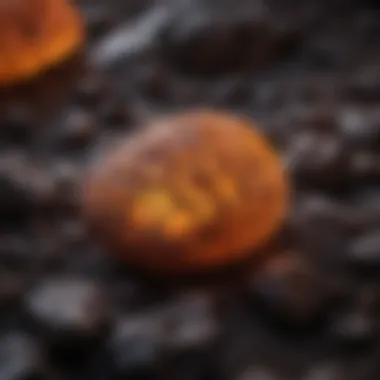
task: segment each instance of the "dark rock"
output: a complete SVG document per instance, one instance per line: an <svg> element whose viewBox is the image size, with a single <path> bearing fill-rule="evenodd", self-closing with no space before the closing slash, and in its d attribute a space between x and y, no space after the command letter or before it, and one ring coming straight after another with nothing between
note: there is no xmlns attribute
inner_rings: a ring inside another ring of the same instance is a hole
<svg viewBox="0 0 380 380"><path fill-rule="evenodd" d="M31 217L30 212L36 208L40 203L52 190L52 184L50 180L42 170L24 153L15 151L5 153L0 159L0 210L6 215L12 217L12 215L20 215L24 214L25 217Z"/></svg>
<svg viewBox="0 0 380 380"><path fill-rule="evenodd" d="M336 136L332 134L322 133L318 133L311 131L305 131L296 135L291 138L286 157L289 168L295 179L298 183L310 186L319 186L325 189L330 189L349 182L349 153L341 140Z"/></svg>
<svg viewBox="0 0 380 380"><path fill-rule="evenodd" d="M342 370L336 363L332 362L328 362L326 363L321 363L314 366L308 371L305 377L302 377L302 380L337 380L341 379L343 375Z"/></svg>
<svg viewBox="0 0 380 380"><path fill-rule="evenodd" d="M280 378L269 369L265 368L250 368L245 370L242 374L237 376L235 380L283 380Z"/></svg>
<svg viewBox="0 0 380 380"><path fill-rule="evenodd" d="M137 79L139 87L144 95L149 99L157 100L167 100L168 90L170 83L171 73L164 65L154 62L154 65L150 64L145 66L141 68L140 74Z"/></svg>
<svg viewBox="0 0 380 380"><path fill-rule="evenodd" d="M101 289L94 283L85 279L80 279L65 277L47 280L42 282L31 291L27 296L25 303L26 311L38 325L46 335L48 342L55 346L61 346L74 351L77 347L82 347L82 343L96 342L97 339L102 336L109 321L110 311Z"/></svg>
<svg viewBox="0 0 380 380"><path fill-rule="evenodd" d="M8 269L12 271L20 272L22 273L30 269L33 260L30 253L30 244L27 238L21 234L3 234L0 238L0 264L4 270Z"/></svg>
<svg viewBox="0 0 380 380"><path fill-rule="evenodd" d="M103 35L112 28L113 24L116 19L115 14L111 11L110 7L101 4L97 6L93 5L84 9L83 12L85 17L86 23L91 33L91 37L96 38Z"/></svg>
<svg viewBox="0 0 380 380"><path fill-rule="evenodd" d="M353 211L352 215L350 219L359 227L358 231L362 233L375 229L379 226L380 222L380 193L376 187L370 186L369 188L365 187L353 193L351 199Z"/></svg>
<svg viewBox="0 0 380 380"><path fill-rule="evenodd" d="M72 150L84 149L88 147L95 135L96 131L96 122L90 113L79 109L77 110L71 110L65 119L62 127L59 133L59 144L63 149Z"/></svg>
<svg viewBox="0 0 380 380"><path fill-rule="evenodd" d="M376 230L374 231L370 231L362 235L355 237L351 239L352 241L349 247L348 254L350 259L354 265L358 265L367 267L371 268L378 268L380 264L380 230Z"/></svg>
<svg viewBox="0 0 380 380"><path fill-rule="evenodd" d="M68 212L66 213L75 212L80 206L80 199L82 171L83 168L75 162L62 160L55 163L50 166L48 171L50 180L53 182L53 192L46 198L46 202L52 204L55 208L55 210L60 210Z"/></svg>
<svg viewBox="0 0 380 380"><path fill-rule="evenodd" d="M307 234L307 230L314 229L314 231L310 231L311 234L321 231L324 233L332 232L337 235L345 235L349 234L351 237L368 229L372 229L376 227L380 220L380 205L377 193L373 193L363 190L356 194L354 192L350 201L346 201L340 200L334 197L327 197L321 194L317 194L299 195L289 219L289 223L300 235ZM346 235L341 237L346 240Z"/></svg>
<svg viewBox="0 0 380 380"><path fill-rule="evenodd" d="M160 4L160 5L153 7L145 12L135 20L122 25L99 41L92 52L91 59L97 66L106 67L112 67L120 63L121 60L124 63L151 50L157 34L162 28L168 18L169 10L167 7Z"/></svg>
<svg viewBox="0 0 380 380"><path fill-rule="evenodd" d="M259 269L257 274L253 274L250 284L249 291L250 296L254 299L258 299L273 316L276 319L280 319L293 324L307 324L316 320L327 307L336 290L332 285L330 288L328 279L325 279L323 273L318 273L317 269L308 264L305 260L290 252L285 252L270 259L263 267Z"/></svg>
<svg viewBox="0 0 380 380"><path fill-rule="evenodd" d="M9 270L2 269L0 268L0 309L5 305L21 296L25 288L26 284L25 277L21 274L17 272Z"/></svg>
<svg viewBox="0 0 380 380"><path fill-rule="evenodd" d="M262 83L258 83L254 88L253 98L253 102L254 106L264 110L268 109L270 110L276 108L280 108L283 104L285 100L284 95L285 90L281 88L274 82L268 81ZM282 119L280 120L283 121L282 117L278 119Z"/></svg>
<svg viewBox="0 0 380 380"><path fill-rule="evenodd" d="M370 285L359 289L349 300L338 309L331 323L330 330L332 335L338 343L349 349L361 345L367 345L372 343L378 339L379 327L378 321L380 309L380 299L378 290L376 285Z"/></svg>
<svg viewBox="0 0 380 380"><path fill-rule="evenodd" d="M293 31L287 27L280 28L280 23L275 25L270 24L266 6L261 2L241 1L238 8L228 1L215 3L211 1L205 2L195 2L181 1L173 4L169 19L160 34L159 41L163 57L171 62L181 70L194 73L206 73L225 72L253 61L257 63L267 63L273 56L277 56L283 45L294 39Z"/></svg>
<svg viewBox="0 0 380 380"><path fill-rule="evenodd" d="M366 341L372 339L374 332L374 327L372 322L365 316L361 314L356 312L351 312L353 313L348 313L342 316L337 323L333 328L334 333L341 339L345 342L361 342Z"/></svg>
<svg viewBox="0 0 380 380"><path fill-rule="evenodd" d="M77 246L82 243L86 235L86 231L84 225L80 221L74 220L64 220L60 225L59 229L61 234L61 238L66 247L69 248L69 247L73 248Z"/></svg>
<svg viewBox="0 0 380 380"><path fill-rule="evenodd" d="M127 316L119 320L115 326L115 330L110 342L110 346L111 357L117 376L123 378L126 376L133 376L137 378L149 378L153 377L158 368L160 353L160 344L163 332L160 318L154 313L149 314L139 314Z"/></svg>
<svg viewBox="0 0 380 380"><path fill-rule="evenodd" d="M325 226L327 224L329 228L337 227L343 224L349 214L349 208L341 202L338 201L321 193L309 193L305 195L300 194L293 210L293 213L291 217L295 227L300 228L304 225L312 225L315 227ZM350 225L348 221L346 225Z"/></svg>
<svg viewBox="0 0 380 380"><path fill-rule="evenodd" d="M355 219L351 209L347 205L332 198L326 197L320 194L309 194L306 196L299 195L288 221L289 230L297 243L297 245L306 251L308 255L321 264L324 270L333 270L344 271L344 266L347 258L346 255L348 243L346 235L355 232L361 228L361 221Z"/></svg>
<svg viewBox="0 0 380 380"><path fill-rule="evenodd" d="M108 126L115 127L122 129L126 129L130 125L132 118L131 107L127 102L121 101L117 99L113 99L106 103L100 110L101 117L104 119Z"/></svg>
<svg viewBox="0 0 380 380"><path fill-rule="evenodd" d="M33 124L33 119L29 109L24 106L20 105L13 105L5 109L4 115L0 115L0 122L1 130L0 134L2 138L10 143L23 144L30 142L36 131L36 128Z"/></svg>
<svg viewBox="0 0 380 380"><path fill-rule="evenodd" d="M31 338L19 332L9 332L8 334L0 338L0 378L3 380L39 380L48 379L47 375L45 374L39 352L39 348Z"/></svg>
<svg viewBox="0 0 380 380"><path fill-rule="evenodd" d="M369 149L378 147L380 144L380 113L376 107L345 107L340 113L339 122L342 138L354 147L364 149Z"/></svg>
<svg viewBox="0 0 380 380"><path fill-rule="evenodd" d="M218 340L220 333L220 327L216 317L213 303L211 298L207 294L194 293L181 296L173 300L159 312L162 321L161 330L160 346L161 350L160 372L166 379L176 379L180 378L188 380L194 380L202 378L207 378L207 372L211 356Z"/></svg>
<svg viewBox="0 0 380 380"><path fill-rule="evenodd" d="M357 101L365 103L370 102L376 102L380 100L380 71L377 65L370 66L366 65L368 66L362 67L356 72L346 79L346 83L343 85L344 91L343 96L350 100Z"/></svg>
<svg viewBox="0 0 380 380"><path fill-rule="evenodd" d="M103 99L107 96L109 91L109 87L105 79L101 74L92 72L88 72L78 83L75 96L78 103L82 106L93 107L98 105L102 99Z"/></svg>
<svg viewBox="0 0 380 380"><path fill-rule="evenodd" d="M359 151L352 154L350 161L350 166L351 178L358 180L367 181L371 179L378 180L380 177L380 155L377 153L373 153L369 151Z"/></svg>
<svg viewBox="0 0 380 380"><path fill-rule="evenodd" d="M210 298L205 295L197 294L185 296L181 298L166 310L164 318L165 327L164 344L167 348L176 352L183 350L187 350L195 348L201 349L205 347L209 347L215 340L218 336L220 328Z"/></svg>

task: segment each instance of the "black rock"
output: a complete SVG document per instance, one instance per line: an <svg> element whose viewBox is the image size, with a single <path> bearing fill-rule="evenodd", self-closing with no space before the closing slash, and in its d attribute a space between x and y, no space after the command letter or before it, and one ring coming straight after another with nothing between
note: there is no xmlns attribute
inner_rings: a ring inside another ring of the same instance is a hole
<svg viewBox="0 0 380 380"><path fill-rule="evenodd" d="M101 100L105 99L108 94L109 90L107 83L104 77L98 73L90 72L85 75L77 85L76 98L78 104L82 106L91 107L96 107L101 101Z"/></svg>
<svg viewBox="0 0 380 380"><path fill-rule="evenodd" d="M332 189L345 184L350 180L349 174L349 152L342 141L336 135L328 133L319 133L312 131L305 131L292 137L289 144L286 158L290 170L295 180L301 185L314 186L320 187L324 189Z"/></svg>
<svg viewBox="0 0 380 380"><path fill-rule="evenodd" d="M285 252L269 260L263 267L259 269L257 274L253 273L250 283L249 292L250 297L254 300L258 300L271 315L274 319L297 325L303 325L315 322L318 317L325 311L332 297L334 297L337 290L329 284L329 280L313 266L301 258L291 252Z"/></svg>
<svg viewBox="0 0 380 380"><path fill-rule="evenodd" d="M345 346L345 348L350 348L354 347L368 344L374 341L375 337L375 326L373 322L369 317L364 315L359 312L355 311L350 311L342 314L333 324L331 328L333 337L334 336L338 343Z"/></svg>
<svg viewBox="0 0 380 380"><path fill-rule="evenodd" d="M345 204L332 198L326 197L320 194L309 194L304 197L299 195L288 221L289 230L294 238L296 245L306 252L309 257L320 264L322 268L328 272L334 271L343 272L347 265L347 252L348 242L347 235L359 231L362 227L362 220L355 220L355 215L350 208Z"/></svg>
<svg viewBox="0 0 380 380"><path fill-rule="evenodd" d="M44 373L43 364L40 357L38 345L28 336L19 332L9 332L0 338L0 378L3 380L41 380L48 379L47 375Z"/></svg>
<svg viewBox="0 0 380 380"><path fill-rule="evenodd" d="M249 368L245 370L244 370L242 374L238 375L235 380L282 380L282 378L278 377L279 376L269 369L265 368Z"/></svg>
<svg viewBox="0 0 380 380"><path fill-rule="evenodd" d="M376 285L370 285L358 289L354 295L338 308L331 322L330 329L331 334L335 339L337 343L348 349L360 346L364 347L375 342L379 336L379 325L378 321L380 309L380 296Z"/></svg>
<svg viewBox="0 0 380 380"><path fill-rule="evenodd" d="M0 238L0 264L4 270L9 269L7 270L15 271L21 273L29 270L33 262L33 257L31 257L30 243L28 241L22 234L10 234L3 234Z"/></svg>
<svg viewBox="0 0 380 380"><path fill-rule="evenodd" d="M59 132L59 146L70 151L75 150L84 149L88 147L94 137L97 130L96 125L96 121L89 112L79 109L75 110L71 110L69 114L67 115Z"/></svg>
<svg viewBox="0 0 380 380"><path fill-rule="evenodd" d="M116 98L104 103L99 111L100 114L108 126L113 127L119 128L123 130L130 125L132 118L131 108L127 102L121 101Z"/></svg>
<svg viewBox="0 0 380 380"><path fill-rule="evenodd" d="M128 63L135 62L140 64L141 60L149 51L154 50L156 35L161 31L167 20L170 10L164 4L157 4L144 12L131 22L129 20L116 28L109 33L97 43L92 52L90 59L96 66L101 67L114 69L120 65L124 66Z"/></svg>
<svg viewBox="0 0 380 380"><path fill-rule="evenodd" d="M107 327L109 321L110 313L107 303L101 290L98 285L89 280L78 278L63 277L49 279L42 282L33 289L27 296L25 302L25 307L27 312L52 346L75 352L84 345L91 345L103 336ZM85 355L85 352L80 353Z"/></svg>
<svg viewBox="0 0 380 380"><path fill-rule="evenodd" d="M126 316L118 321L115 326L115 330L109 344L111 357L117 378L122 378L131 376L138 378L152 378L157 373L160 355L160 344L163 332L162 327L161 320L154 313L150 314L139 314Z"/></svg>
<svg viewBox="0 0 380 380"><path fill-rule="evenodd" d="M175 67L183 71L199 74L208 74L226 72L251 62L260 63L267 62L281 50L281 46L292 39L292 32L287 27L278 29L268 21L268 9L260 2L240 1L238 8L231 2L196 1L192 2L186 1L171 3L170 16L159 35L159 42L163 58L174 64Z"/></svg>
<svg viewBox="0 0 380 380"><path fill-rule="evenodd" d="M31 211L36 209L40 203L52 190L52 183L50 179L42 169L37 166L27 154L16 151L5 152L0 159L0 210L3 214L4 218L8 223L13 217L31 217Z"/></svg>
<svg viewBox="0 0 380 380"><path fill-rule="evenodd" d="M343 371L338 364L332 361L332 362L321 363L316 365L309 369L305 377L302 377L303 380L337 380L342 379L343 375Z"/></svg>
<svg viewBox="0 0 380 380"><path fill-rule="evenodd" d="M84 14L86 21L86 23L90 31L91 37L95 38L103 35L109 30L110 30L115 20L115 14L111 11L109 7L100 4L99 6L93 5L90 7L84 9Z"/></svg>
<svg viewBox="0 0 380 380"><path fill-rule="evenodd" d="M150 64L140 68L139 74L137 78L139 88L144 95L148 98L156 101L161 100L167 100L168 91L170 88L171 80L171 71L164 65L158 62L154 62L154 64L150 63Z"/></svg>
<svg viewBox="0 0 380 380"><path fill-rule="evenodd" d="M373 152L366 150L368 151L358 151L352 154L350 161L350 170L351 178L357 181L365 181L378 180L380 177L380 154Z"/></svg>
<svg viewBox="0 0 380 380"><path fill-rule="evenodd" d="M53 189L49 196L45 198L46 203L52 205L56 211L66 212L69 214L77 211L80 206L80 199L82 172L83 174L82 167L75 162L62 160L51 165L48 170L50 180L53 184Z"/></svg>
<svg viewBox="0 0 380 380"><path fill-rule="evenodd" d="M348 142L353 147L362 149L376 149L380 144L380 113L377 107L347 107L342 109L339 115L339 123L342 139Z"/></svg>
<svg viewBox="0 0 380 380"><path fill-rule="evenodd" d="M9 143L14 144L25 144L30 142L32 137L36 131L36 127L33 123L32 116L29 109L24 106L20 105L13 105L6 108L6 112L0 116L0 134L1 138Z"/></svg>
<svg viewBox="0 0 380 380"><path fill-rule="evenodd" d="M349 259L352 261L353 265L358 265L368 267L378 268L380 264L380 230L376 230L374 231L370 231L358 236L351 239L352 241L349 247L348 252Z"/></svg>
<svg viewBox="0 0 380 380"><path fill-rule="evenodd" d="M178 353L180 350L201 349L207 348L214 343L220 332L220 328L215 313L214 307L210 298L205 295L199 294L194 294L182 297L168 308L164 313L165 332L164 337L164 344L166 348Z"/></svg>
<svg viewBox="0 0 380 380"><path fill-rule="evenodd" d="M18 272L2 269L0 266L0 309L5 305L6 305L20 297L25 289L26 283L26 279L23 275Z"/></svg>
<svg viewBox="0 0 380 380"><path fill-rule="evenodd" d="M346 82L343 86L344 90L343 96L348 99L365 103L372 102L376 102L380 100L380 71L377 65L366 65L350 75Z"/></svg>

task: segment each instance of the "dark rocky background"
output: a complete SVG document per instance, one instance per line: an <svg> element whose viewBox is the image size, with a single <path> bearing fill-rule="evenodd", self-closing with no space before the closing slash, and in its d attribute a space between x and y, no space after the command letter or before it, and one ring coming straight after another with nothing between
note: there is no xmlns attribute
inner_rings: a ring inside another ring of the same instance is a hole
<svg viewBox="0 0 380 380"><path fill-rule="evenodd" d="M101 380L140 379L207 380L379 380L380 371L380 3L376 1L307 0L176 0L155 2L146 0L78 0L89 28L89 39L84 54L29 85L0 92L0 380ZM137 279L107 257L87 236L78 216L80 183L85 165L97 149L154 116L168 111L197 106L212 106L243 113L255 119L282 154L295 182L294 205L286 227L270 250L268 261L232 279L222 278L200 286L161 286Z"/></svg>

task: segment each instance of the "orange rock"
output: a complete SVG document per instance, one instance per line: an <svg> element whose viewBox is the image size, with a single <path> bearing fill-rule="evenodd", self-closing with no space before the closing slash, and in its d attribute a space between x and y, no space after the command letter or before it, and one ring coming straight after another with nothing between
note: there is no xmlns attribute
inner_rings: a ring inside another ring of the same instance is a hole
<svg viewBox="0 0 380 380"><path fill-rule="evenodd" d="M257 129L248 120L228 114L205 110L175 115L159 120L130 136L111 152L99 160L90 171L84 187L84 216L90 230L95 238L111 251L120 256L127 262L143 268L164 272L186 272L206 270L236 262L252 254L252 249L259 247L279 228L286 215L289 198L288 180L277 154Z"/></svg>
<svg viewBox="0 0 380 380"><path fill-rule="evenodd" d="M33 77L50 67L64 60L77 51L84 41L84 23L77 9L67 0L0 0L0 85L9 85L24 81Z"/></svg>

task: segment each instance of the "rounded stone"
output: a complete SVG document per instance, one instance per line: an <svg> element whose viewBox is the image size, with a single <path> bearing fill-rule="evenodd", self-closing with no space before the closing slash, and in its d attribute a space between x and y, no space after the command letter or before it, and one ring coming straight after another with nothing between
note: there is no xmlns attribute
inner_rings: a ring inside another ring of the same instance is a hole
<svg viewBox="0 0 380 380"><path fill-rule="evenodd" d="M101 155L89 172L84 184L84 217L90 232L99 242L126 262L142 268L162 272L189 272L207 270L241 261L249 256L253 249L265 243L280 226L286 214L290 194L287 178L278 155L256 127L248 119L220 112L203 110L174 115L155 121L123 139L111 152Z"/></svg>
<svg viewBox="0 0 380 380"><path fill-rule="evenodd" d="M76 52L84 41L84 23L77 9L65 0L13 0L15 1L0 1L0 85L9 85L29 79L44 71L49 67L64 60Z"/></svg>

